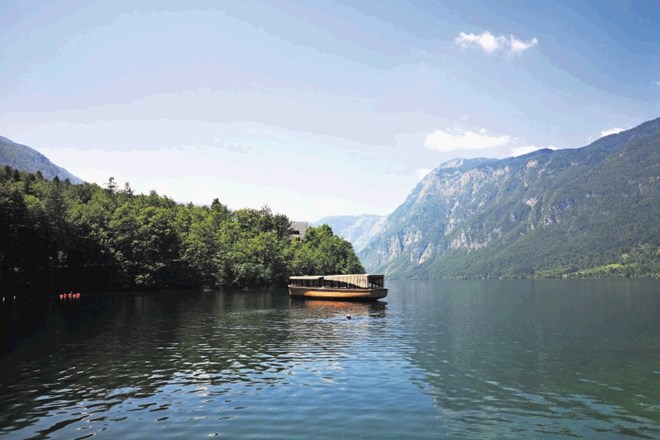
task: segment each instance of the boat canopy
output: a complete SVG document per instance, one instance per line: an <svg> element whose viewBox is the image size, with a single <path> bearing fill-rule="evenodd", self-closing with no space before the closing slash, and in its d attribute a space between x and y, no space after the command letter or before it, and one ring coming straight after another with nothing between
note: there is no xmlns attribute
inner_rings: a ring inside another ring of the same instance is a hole
<svg viewBox="0 0 660 440"><path fill-rule="evenodd" d="M324 285L330 287L353 287L369 289L380 288L384 288L384 275L358 274L349 274L347 275L322 275L290 276L290 283L294 285L313 285L320 286Z"/></svg>

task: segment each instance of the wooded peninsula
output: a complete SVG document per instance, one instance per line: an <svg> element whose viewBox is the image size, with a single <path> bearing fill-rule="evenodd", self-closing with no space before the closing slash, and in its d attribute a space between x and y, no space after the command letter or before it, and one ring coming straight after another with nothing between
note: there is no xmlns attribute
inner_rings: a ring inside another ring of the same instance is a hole
<svg viewBox="0 0 660 440"><path fill-rule="evenodd" d="M350 243L334 234L329 226L310 227L303 236L296 236L291 227L292 221L283 214L275 214L266 206L258 210L249 208L231 210L216 198L209 207L178 203L153 191L147 195L135 195L127 182L120 188L112 177L103 187L88 183L76 184L57 178L48 181L39 173L25 173L7 166L0 170L0 285L1 290L17 289L37 294L62 291L93 291L154 289L245 288L285 285L289 276L295 274L360 273L364 270Z"/></svg>

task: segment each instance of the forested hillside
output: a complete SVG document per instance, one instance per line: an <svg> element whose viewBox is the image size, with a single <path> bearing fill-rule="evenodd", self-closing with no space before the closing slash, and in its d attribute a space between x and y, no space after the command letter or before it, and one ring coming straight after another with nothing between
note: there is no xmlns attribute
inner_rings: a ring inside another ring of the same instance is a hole
<svg viewBox="0 0 660 440"><path fill-rule="evenodd" d="M148 195L135 195L127 183L121 189L111 177L105 188L87 183L75 185L67 180L45 180L41 174L24 173L7 166L0 170L0 286L3 290L22 289L38 294L54 290L96 290L123 289L252 287L284 285L291 274L360 273L363 269L349 242L335 236L327 225L309 229L302 240L290 237L290 220L284 215L271 213L270 208L230 210L216 199L209 207L179 204L154 192Z"/></svg>
<svg viewBox="0 0 660 440"><path fill-rule="evenodd" d="M459 160L443 164L422 180L399 208L387 218L383 231L360 254L366 268L402 278L511 278L544 277L660 276L660 118L629 130L603 138L580 149L542 150L516 158Z"/></svg>
<svg viewBox="0 0 660 440"><path fill-rule="evenodd" d="M0 136L0 166L8 166L23 171L35 173L38 172L47 179L52 179L56 176L62 180L68 179L73 183L82 183L82 180L68 172L67 170L52 163L47 157L30 147L16 143L4 137Z"/></svg>

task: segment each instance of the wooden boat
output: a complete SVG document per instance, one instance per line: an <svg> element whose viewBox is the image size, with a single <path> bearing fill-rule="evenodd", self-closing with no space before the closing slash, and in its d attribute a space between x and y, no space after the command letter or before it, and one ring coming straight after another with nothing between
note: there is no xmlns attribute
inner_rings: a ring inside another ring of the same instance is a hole
<svg viewBox="0 0 660 440"><path fill-rule="evenodd" d="M321 299L367 301L375 300L386 297L388 291L384 286L384 275L356 274L350 275L326 275L304 276L292 276L289 280L289 293L290 297Z"/></svg>

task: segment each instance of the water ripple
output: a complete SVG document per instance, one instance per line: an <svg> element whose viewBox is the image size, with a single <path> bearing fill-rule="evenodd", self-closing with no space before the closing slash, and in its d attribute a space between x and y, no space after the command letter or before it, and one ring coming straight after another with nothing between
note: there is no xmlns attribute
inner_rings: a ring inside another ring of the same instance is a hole
<svg viewBox="0 0 660 440"><path fill-rule="evenodd" d="M304 438L370 437L387 438L660 438L660 412L656 369L657 351L633 352L627 347L625 360L611 356L608 369L592 367L584 352L568 350L564 327L582 335L578 321L564 321L561 328L534 308L538 300L527 296L516 297L508 312L488 296L439 296L413 290L378 304L290 301L284 292L244 293L196 293L186 297L138 295L118 299L105 297L91 298L88 310L82 300L77 315L51 308L46 332L3 356L0 374L0 435L15 438L90 438L137 437ZM612 344L590 354L600 360L624 349ZM513 326L510 310L524 311L525 318ZM648 332L651 320L646 320L645 334L658 339L658 332ZM77 318L80 322L74 327L66 320ZM545 313L553 308L542 303Z"/></svg>

